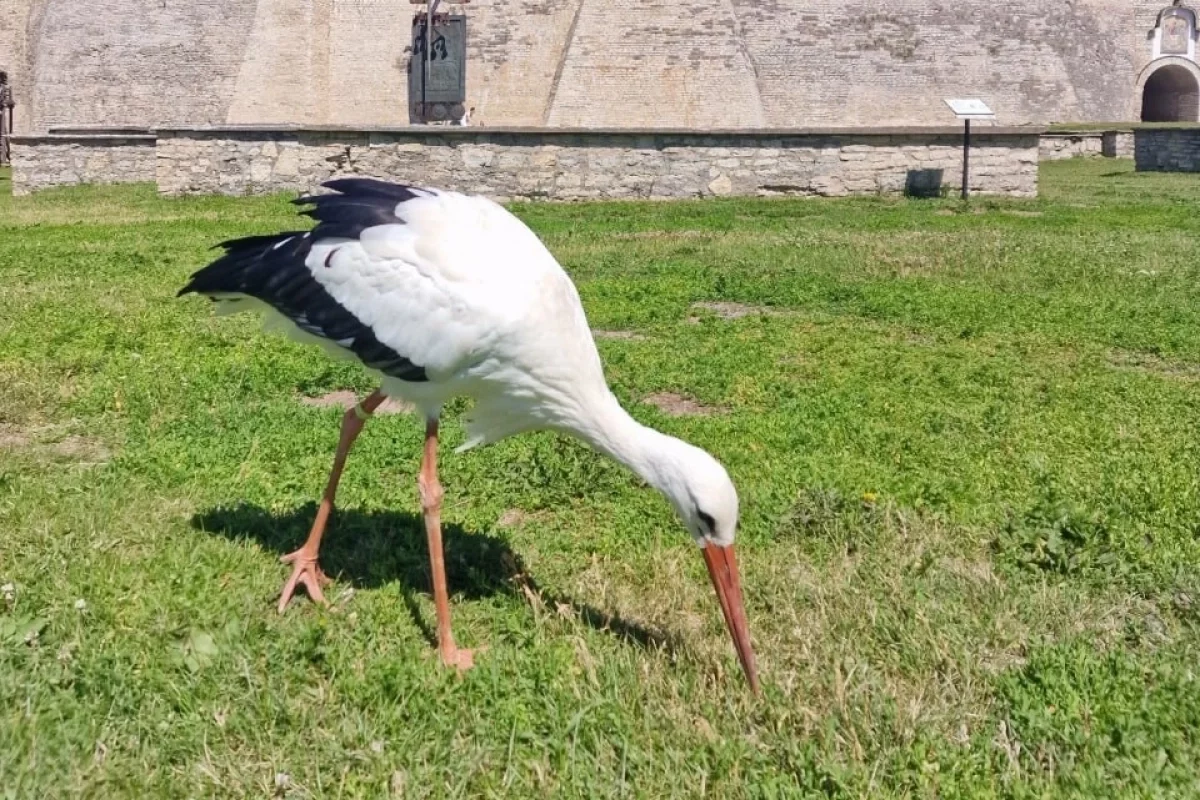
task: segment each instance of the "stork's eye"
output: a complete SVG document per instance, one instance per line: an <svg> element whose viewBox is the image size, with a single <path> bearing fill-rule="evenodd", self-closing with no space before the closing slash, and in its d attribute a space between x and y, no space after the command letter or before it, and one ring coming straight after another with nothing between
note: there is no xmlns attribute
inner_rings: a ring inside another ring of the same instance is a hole
<svg viewBox="0 0 1200 800"><path fill-rule="evenodd" d="M714 518L705 512L697 508L697 515L706 530L707 535L716 535L716 524Z"/></svg>

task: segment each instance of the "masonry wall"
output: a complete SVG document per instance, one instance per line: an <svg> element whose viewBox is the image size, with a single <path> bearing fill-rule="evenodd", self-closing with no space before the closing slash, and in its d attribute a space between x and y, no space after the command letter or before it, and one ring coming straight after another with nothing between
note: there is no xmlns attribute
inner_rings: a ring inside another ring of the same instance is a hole
<svg viewBox="0 0 1200 800"><path fill-rule="evenodd" d="M952 190L961 183L961 135L956 129L898 130L878 132L837 130L692 133L680 131L548 131L544 129L477 130L459 128L436 134L426 130L358 131L281 131L261 130L161 131L157 148L158 190L167 195L202 193L238 194L310 190L336 175L363 174L514 199L546 198L555 200L669 198L739 195L843 195L861 193ZM995 128L975 138L972 159L972 190L986 195L1035 196L1037 191L1038 133Z"/></svg>
<svg viewBox="0 0 1200 800"><path fill-rule="evenodd" d="M1079 157L1101 156L1103 152L1103 134L1099 131L1083 133L1060 133L1044 134L1040 139L1039 156L1041 160L1058 160Z"/></svg>
<svg viewBox="0 0 1200 800"><path fill-rule="evenodd" d="M97 125L151 127L166 124L213 124L226 122L243 63L257 57L247 49L258 0L32 0L38 12L27 27L30 62L30 116L28 132L43 132L56 125ZM306 99L290 92L307 90L307 86L274 86L264 81L256 87L260 101L275 95L289 95L292 105L302 106ZM297 43L280 42L286 47L297 47Z"/></svg>
<svg viewBox="0 0 1200 800"><path fill-rule="evenodd" d="M41 189L82 184L102 184L148 182L155 179L155 136L60 135L14 137L12 144L12 186L14 195L24 195Z"/></svg>
<svg viewBox="0 0 1200 800"><path fill-rule="evenodd" d="M1102 155L1111 158L1133 158L1135 136L1133 130L1114 130L1104 132L1102 138Z"/></svg>
<svg viewBox="0 0 1200 800"><path fill-rule="evenodd" d="M1135 162L1137 171L1200 172L1200 127L1192 128L1140 129L1135 132Z"/></svg>
<svg viewBox="0 0 1200 800"><path fill-rule="evenodd" d="M21 132L29 130L31 117L32 54L29 50L30 42L27 31L30 26L34 26L40 15L42 0L0 0L0 70L8 72L16 103L15 116L15 130Z"/></svg>
<svg viewBox="0 0 1200 800"><path fill-rule="evenodd" d="M1136 80L1150 57L1148 34L1165 0L963 0L951 4L917 0L473 0L468 11L468 104L475 107L474 122L495 126L752 128L827 125L937 125L951 122L943 97L980 95L994 107L1002 124L1132 120L1138 116ZM3 0L0 4L0 68L14 60L23 130L43 131L54 125L123 125L189 127L246 123L371 127L407 124L405 68L413 5L395 0Z"/></svg>
<svg viewBox="0 0 1200 800"><path fill-rule="evenodd" d="M1040 138L1039 155L1041 160L1057 160L1081 157L1102 157L1133 158L1133 130L1115 130L1097 131L1067 131L1043 133Z"/></svg>

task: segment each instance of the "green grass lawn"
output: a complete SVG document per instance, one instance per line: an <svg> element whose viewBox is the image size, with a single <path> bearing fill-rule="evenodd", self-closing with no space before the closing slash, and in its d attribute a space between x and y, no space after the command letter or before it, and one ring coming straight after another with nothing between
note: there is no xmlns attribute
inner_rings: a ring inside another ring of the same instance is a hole
<svg viewBox="0 0 1200 800"><path fill-rule="evenodd" d="M1200 178L1133 172L1131 163L1099 160L1047 163L1040 201L772 200L516 206L578 282L614 390L637 418L706 447L728 465L742 496L741 558L748 611L765 688L761 699L747 692L701 560L662 498L620 468L566 438L538 433L455 457L462 430L452 418L445 425L446 543L457 637L464 646L489 648L462 678L437 666L415 475L422 429L404 414L373 419L352 454L325 549L332 609L300 601L279 617L272 606L287 572L277 558L303 541L336 444L341 411L302 404L302 397L374 387L361 369L259 331L249 318L214 318L206 300L173 296L218 240L295 224L287 198L159 200L151 187L79 188L0 202L0 797L290 796L889 797L1200 797ZM670 392L708 413L671 416L650 401Z"/></svg>

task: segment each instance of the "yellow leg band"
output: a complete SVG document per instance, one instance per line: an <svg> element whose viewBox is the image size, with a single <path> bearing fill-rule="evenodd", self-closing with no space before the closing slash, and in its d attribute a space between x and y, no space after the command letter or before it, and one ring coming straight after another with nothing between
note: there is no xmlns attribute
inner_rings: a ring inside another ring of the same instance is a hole
<svg viewBox="0 0 1200 800"><path fill-rule="evenodd" d="M361 403L357 403L353 408L355 415L362 421L366 421L371 417L371 413L362 408Z"/></svg>

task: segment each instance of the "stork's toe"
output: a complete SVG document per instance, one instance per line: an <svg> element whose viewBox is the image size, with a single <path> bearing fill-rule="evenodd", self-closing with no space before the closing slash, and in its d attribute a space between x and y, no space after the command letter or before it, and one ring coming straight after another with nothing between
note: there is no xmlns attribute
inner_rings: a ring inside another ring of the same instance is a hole
<svg viewBox="0 0 1200 800"><path fill-rule="evenodd" d="M320 567L317 559L300 550L281 557L282 563L293 563L293 571L282 589L278 605L278 612L283 614L297 587L302 585L312 601L322 605L328 605L321 587L331 582Z"/></svg>
<svg viewBox="0 0 1200 800"><path fill-rule="evenodd" d="M440 655L441 660L444 666L456 668L460 672L464 672L474 667L474 656L475 650L462 648L455 648L448 653L443 651Z"/></svg>

